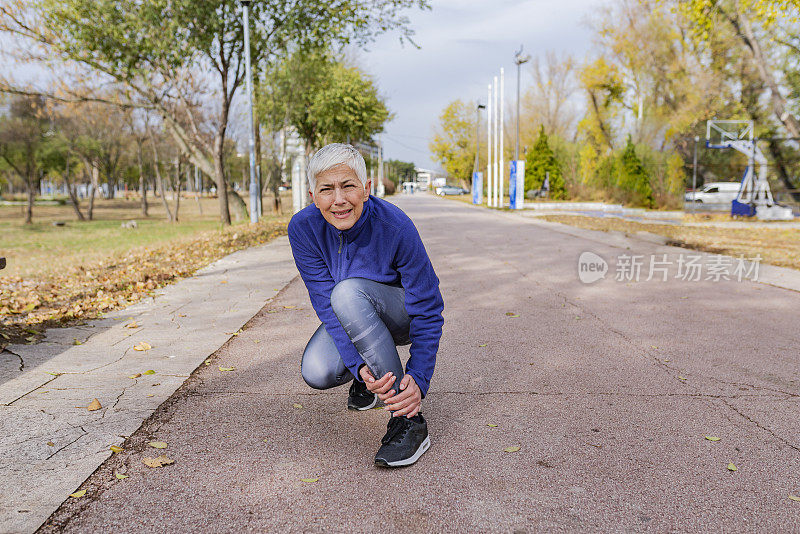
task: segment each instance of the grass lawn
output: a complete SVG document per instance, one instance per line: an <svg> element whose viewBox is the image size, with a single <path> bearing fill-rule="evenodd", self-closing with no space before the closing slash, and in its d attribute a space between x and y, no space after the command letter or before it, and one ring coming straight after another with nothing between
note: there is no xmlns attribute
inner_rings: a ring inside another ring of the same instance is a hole
<svg viewBox="0 0 800 534"><path fill-rule="evenodd" d="M264 243L285 232L291 209L291 196L282 197L285 214L280 216L271 214L272 197L264 197L265 214L261 222L255 225L243 220L226 228L219 222L217 199L205 198L198 203L194 198L182 198L178 223L168 223L160 199L151 199L148 218L142 217L138 199L96 200L94 221L77 221L71 206L34 206L34 225L22 224L21 206L0 206L0 255L7 258L8 266L0 274L0 350L7 341L36 341L44 328L75 323L130 304L151 294L157 288L183 277L236 250ZM122 228L121 223L136 220L138 228ZM64 222L65 226L53 226L56 221Z"/></svg>

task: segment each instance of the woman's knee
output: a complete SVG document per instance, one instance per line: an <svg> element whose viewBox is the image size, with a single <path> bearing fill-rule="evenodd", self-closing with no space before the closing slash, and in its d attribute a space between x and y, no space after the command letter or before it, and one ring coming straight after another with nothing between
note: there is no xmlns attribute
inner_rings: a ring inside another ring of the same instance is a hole
<svg viewBox="0 0 800 534"><path fill-rule="evenodd" d="M330 301L333 311L339 316L353 310L362 309L362 306L354 306L365 301L370 302L364 289L366 280L359 278L350 278L342 280L335 285L331 293Z"/></svg>
<svg viewBox="0 0 800 534"><path fill-rule="evenodd" d="M327 389L336 385L335 369L331 369L324 362L316 358L304 356L301 365L301 374L305 382L311 387L315 389Z"/></svg>

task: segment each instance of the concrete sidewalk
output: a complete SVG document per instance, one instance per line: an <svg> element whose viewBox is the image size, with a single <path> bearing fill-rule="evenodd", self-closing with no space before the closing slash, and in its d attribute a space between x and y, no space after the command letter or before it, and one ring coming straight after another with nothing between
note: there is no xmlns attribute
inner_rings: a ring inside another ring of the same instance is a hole
<svg viewBox="0 0 800 534"><path fill-rule="evenodd" d="M48 331L45 341L34 345L10 345L0 356L0 475L0 533L32 532L112 454L108 446L121 444L204 362L296 276L287 238L282 237L268 244L229 255L190 277L159 291L160 295L79 327ZM103 407L93 412L86 409L95 397ZM153 347L143 351L133 349L143 341Z"/></svg>
<svg viewBox="0 0 800 534"><path fill-rule="evenodd" d="M380 470L371 464L388 416L379 409L357 414L346 411L347 387L315 392L300 380L300 352L318 324L301 281L295 280L212 357L124 443L125 450L106 461L82 486L87 496L68 499L48 521L42 532L216 532L313 531L451 532L720 531L783 532L800 530L800 504L788 497L800 495L799 382L798 293L769 285L732 281L687 283L679 280L581 284L576 273L577 257L587 250L606 258L623 253L676 255L683 250L646 240L571 231L421 195L394 200L415 220L441 281L446 321L435 374L424 407L433 446L415 466L399 470ZM164 452L175 464L148 469L141 460ZM153 439L169 444L163 452L147 446Z"/></svg>

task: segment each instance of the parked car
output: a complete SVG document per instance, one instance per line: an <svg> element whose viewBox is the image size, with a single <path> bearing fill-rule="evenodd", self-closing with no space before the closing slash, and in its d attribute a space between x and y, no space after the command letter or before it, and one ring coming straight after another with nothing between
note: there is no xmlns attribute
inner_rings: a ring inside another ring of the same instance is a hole
<svg viewBox="0 0 800 534"><path fill-rule="evenodd" d="M469 193L469 191L460 187L445 185L446 186L437 187L435 191L437 195L441 196L450 195L460 195Z"/></svg>
<svg viewBox="0 0 800 534"><path fill-rule="evenodd" d="M714 203L729 203L737 198L740 187L740 182L710 182L703 185L703 187L695 192L689 191L685 193L685 200L686 202L707 203L709 204Z"/></svg>

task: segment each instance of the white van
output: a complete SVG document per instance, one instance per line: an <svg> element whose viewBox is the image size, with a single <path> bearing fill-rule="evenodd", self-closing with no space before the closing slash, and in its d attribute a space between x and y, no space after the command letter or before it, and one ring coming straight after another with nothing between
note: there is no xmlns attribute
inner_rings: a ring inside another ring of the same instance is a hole
<svg viewBox="0 0 800 534"><path fill-rule="evenodd" d="M742 185L738 182L710 182L703 185L702 188L694 192L685 192L685 202L692 202L712 204L729 203L737 198L739 190Z"/></svg>

